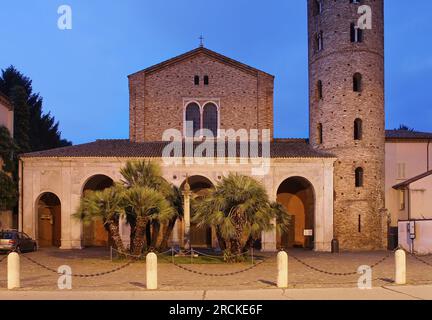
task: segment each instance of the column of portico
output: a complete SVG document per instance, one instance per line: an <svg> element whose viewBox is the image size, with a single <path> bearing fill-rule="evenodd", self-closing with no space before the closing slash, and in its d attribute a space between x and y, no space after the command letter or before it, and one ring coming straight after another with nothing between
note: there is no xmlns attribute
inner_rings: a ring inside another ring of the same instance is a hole
<svg viewBox="0 0 432 320"><path fill-rule="evenodd" d="M262 232L261 241L262 246L261 251L264 252L277 252L277 238L276 227L271 230ZM273 181L275 172L275 168L270 168L270 172L266 176L262 177L262 182L264 185L269 197L269 200L273 202L277 200L276 192L273 187ZM273 220L273 225L276 226L276 220Z"/></svg>

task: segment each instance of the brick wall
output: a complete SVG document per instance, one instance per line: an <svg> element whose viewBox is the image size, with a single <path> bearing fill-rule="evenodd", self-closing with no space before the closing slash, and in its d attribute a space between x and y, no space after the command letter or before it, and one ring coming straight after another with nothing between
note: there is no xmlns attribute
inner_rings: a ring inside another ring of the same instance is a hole
<svg viewBox="0 0 432 320"><path fill-rule="evenodd" d="M251 68L246 68L241 65L237 66L231 59L227 62L206 53L206 49L202 48L186 58L155 68L151 68L129 76L130 102L130 139L137 142L148 141L161 141L164 130L172 128L177 129L183 132L183 125L185 101L195 100L204 105L206 101L216 101L220 107L220 129L270 129L273 135L273 76L267 74ZM200 76L200 86L194 85L194 75ZM209 86L204 85L203 76L209 75Z"/></svg>
<svg viewBox="0 0 432 320"><path fill-rule="evenodd" d="M335 192L334 209L335 237L339 240L342 249L379 249L386 246L386 234L384 204L384 144L385 140L384 107L384 40L383 0L361 1L372 7L373 21L372 30L364 30L362 43L350 43L350 23L357 23L359 16L357 12L359 5L345 1L323 0L323 12L319 15L313 15L313 6L315 1L308 0L309 55L310 137L312 146L333 153L339 158L335 165L334 184ZM357 117L363 120L363 137L361 141L354 141L354 122ZM355 188L355 170L358 166L364 168L364 187ZM362 74L362 89L361 93L353 91L353 75L358 72ZM323 51L315 52L315 35L323 31ZM317 80L323 81L323 97L320 101L317 95ZM323 144L319 143L317 127L320 122L323 127Z"/></svg>

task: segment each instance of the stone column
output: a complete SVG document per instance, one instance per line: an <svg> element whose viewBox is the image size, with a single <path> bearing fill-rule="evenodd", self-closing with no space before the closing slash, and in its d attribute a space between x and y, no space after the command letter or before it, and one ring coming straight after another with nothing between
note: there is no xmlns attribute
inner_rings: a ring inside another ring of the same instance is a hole
<svg viewBox="0 0 432 320"><path fill-rule="evenodd" d="M186 250L190 250L191 246L190 241L190 194L191 196L190 186L188 182L188 177L186 180L183 193L184 199L184 235L183 248Z"/></svg>

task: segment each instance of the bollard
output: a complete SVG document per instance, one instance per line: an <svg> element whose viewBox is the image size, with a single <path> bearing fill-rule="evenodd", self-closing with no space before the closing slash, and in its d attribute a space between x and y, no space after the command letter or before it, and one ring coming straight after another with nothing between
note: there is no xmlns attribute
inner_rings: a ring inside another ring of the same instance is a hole
<svg viewBox="0 0 432 320"><path fill-rule="evenodd" d="M20 288L20 258L18 253L14 252L13 252L8 255L7 262L7 274L8 288L9 290L14 289Z"/></svg>
<svg viewBox="0 0 432 320"><path fill-rule="evenodd" d="M277 256L277 264L278 270L277 283L277 287L280 288L287 288L288 286L288 256L286 252L284 251L280 251Z"/></svg>
<svg viewBox="0 0 432 320"><path fill-rule="evenodd" d="M147 289L149 290L153 290L157 289L158 284L157 281L157 255L154 253L148 253L146 257L146 279Z"/></svg>
<svg viewBox="0 0 432 320"><path fill-rule="evenodd" d="M404 250L400 249L396 251L395 256L395 283L399 285L403 285L406 284L406 254Z"/></svg>

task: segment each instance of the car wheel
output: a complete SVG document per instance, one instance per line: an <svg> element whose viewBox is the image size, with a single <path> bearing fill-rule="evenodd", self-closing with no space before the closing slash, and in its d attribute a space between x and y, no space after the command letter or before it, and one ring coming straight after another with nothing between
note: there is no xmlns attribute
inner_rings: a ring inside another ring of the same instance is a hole
<svg viewBox="0 0 432 320"><path fill-rule="evenodd" d="M17 253L22 253L20 246L17 246L15 250Z"/></svg>

